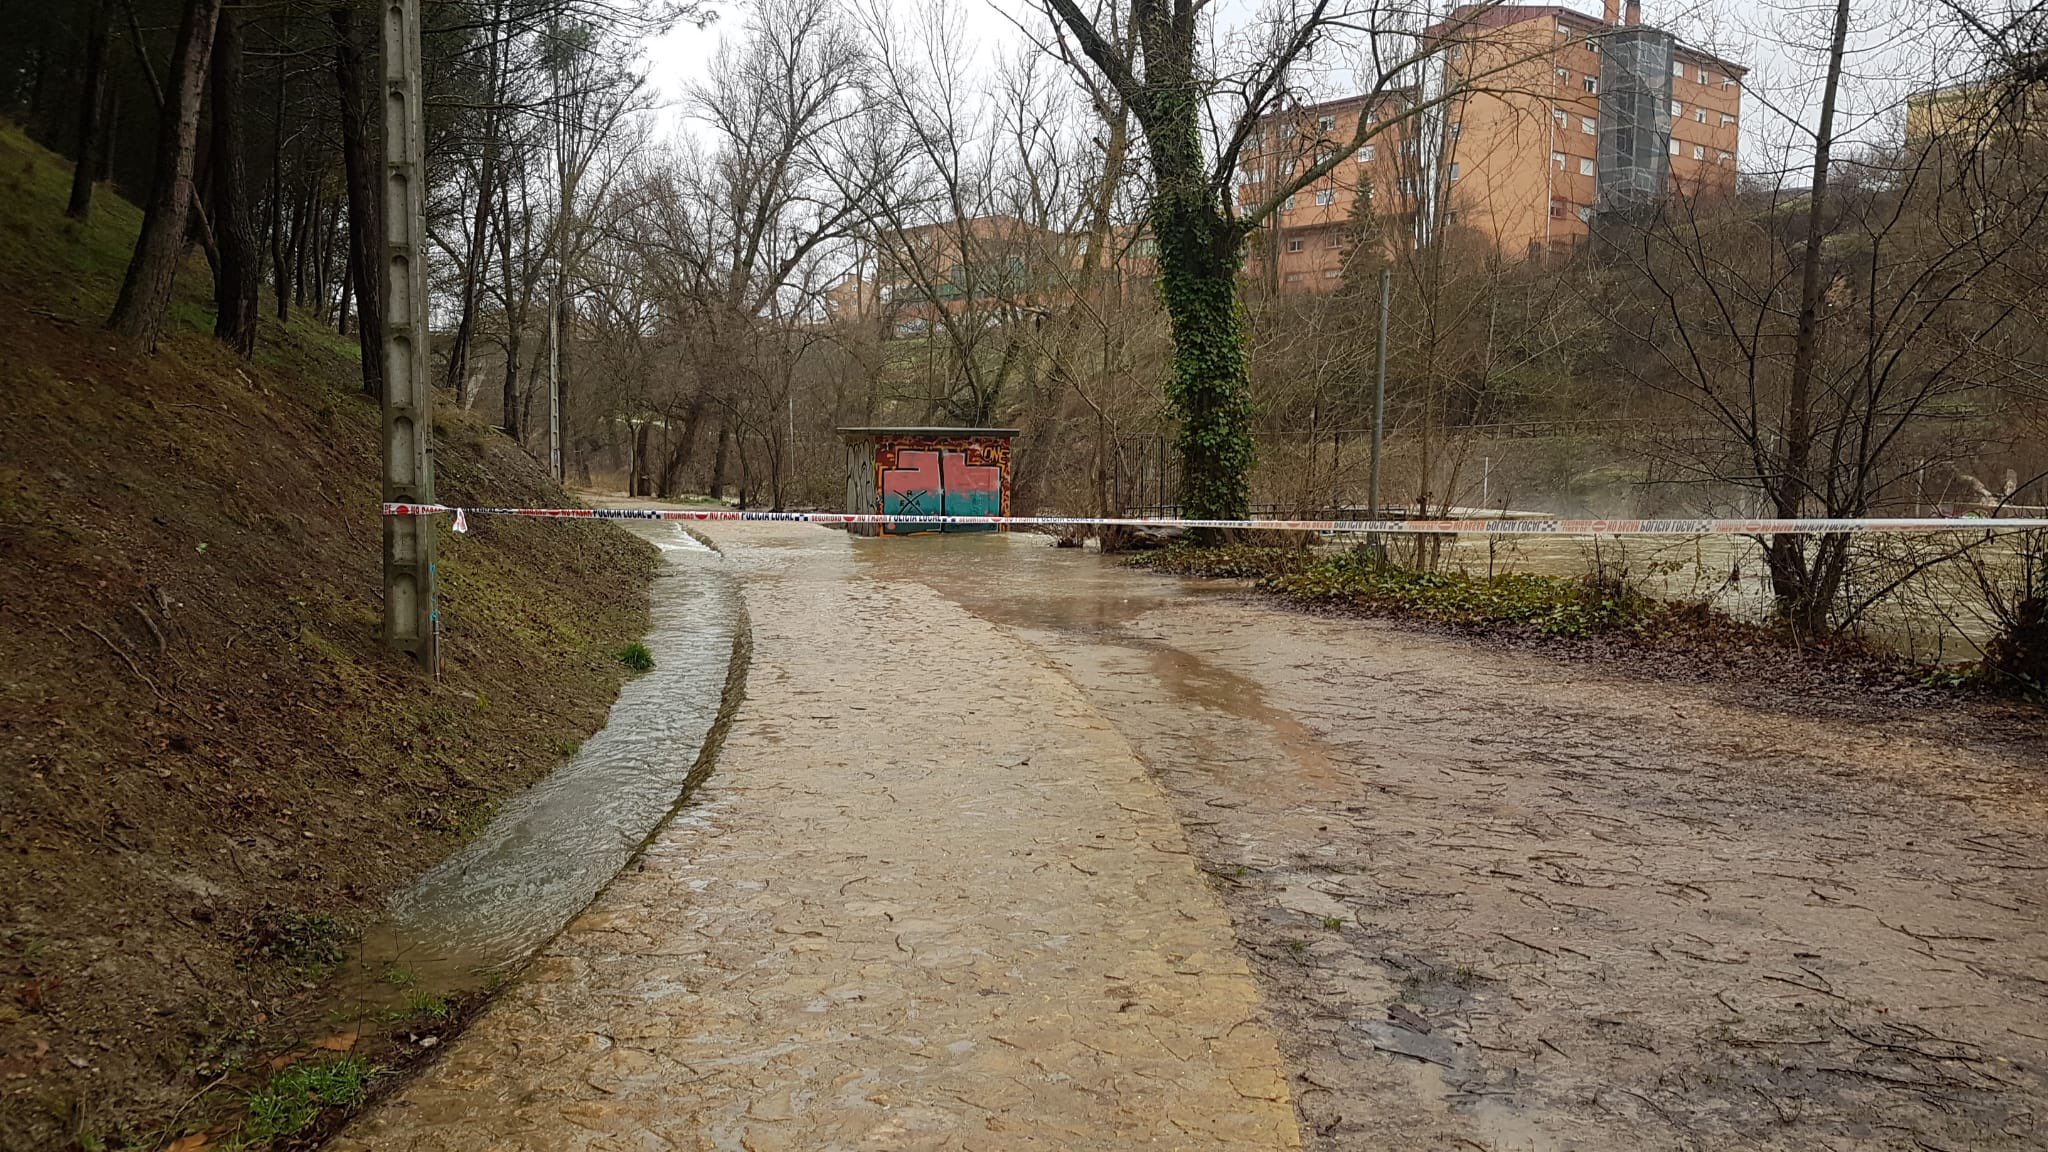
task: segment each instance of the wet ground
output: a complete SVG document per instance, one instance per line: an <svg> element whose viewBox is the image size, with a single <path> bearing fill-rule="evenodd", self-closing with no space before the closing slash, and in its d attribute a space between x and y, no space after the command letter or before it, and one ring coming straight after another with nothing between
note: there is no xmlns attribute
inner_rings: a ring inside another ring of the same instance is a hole
<svg viewBox="0 0 2048 1152"><path fill-rule="evenodd" d="M1042 652L1125 737L1166 789L1200 863L1224 898L1290 1068L1293 1098L1308 1146L1329 1149L2007 1149L2048 1147L2048 935L2041 918L2048 885L2048 760L2040 732L2012 730L2008 714L1910 711L1857 720L1761 711L1712 688L1640 683L1565 663L1365 621L1310 617L1230 592L1130 572L1027 536L859 541L861 560L877 579L920 582Z"/></svg>
<svg viewBox="0 0 2048 1152"><path fill-rule="evenodd" d="M344 1132L333 1146L350 1152L502 1149L939 1150L1283 1149L1300 1146L1282 1062L1219 896L1201 877L1170 803L1123 738L1040 653L911 580L862 568L846 535L796 524L745 524L711 528L740 577L754 640L747 689L711 778L699 795L426 1072Z"/></svg>

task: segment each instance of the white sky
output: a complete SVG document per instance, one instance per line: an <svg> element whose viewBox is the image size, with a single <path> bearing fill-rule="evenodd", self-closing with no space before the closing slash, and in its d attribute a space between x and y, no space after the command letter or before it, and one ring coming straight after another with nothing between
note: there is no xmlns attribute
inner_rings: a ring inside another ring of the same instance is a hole
<svg viewBox="0 0 2048 1152"><path fill-rule="evenodd" d="M1810 143L1800 147L1798 124L1810 131L1818 110L1818 80L1824 68L1823 48L1834 9L1826 0L1643 0L1643 21L1670 29L1684 41L1751 68L1744 96L1741 168L1755 173L1810 162ZM1935 68L1963 66L1940 42L1941 0L1853 0L1852 37L1842 104L1842 126L1847 136L1873 142L1897 138L1897 106L1905 91L1952 78L1933 74ZM655 135L666 138L690 130L684 101L689 87L703 77L716 54L740 35L747 15L744 3L714 0L717 19L703 30L685 25L645 42L643 60L660 104ZM1015 23L1038 29L1047 18L1032 0L953 0L954 9L976 51L989 64L1022 46L1024 38ZM923 13L925 0L875 0L904 8L905 24L913 24L911 9ZM1564 0L1568 6L1598 17L1601 0ZM1223 11L1244 6L1225 0ZM1999 0L1979 0L1988 8Z"/></svg>

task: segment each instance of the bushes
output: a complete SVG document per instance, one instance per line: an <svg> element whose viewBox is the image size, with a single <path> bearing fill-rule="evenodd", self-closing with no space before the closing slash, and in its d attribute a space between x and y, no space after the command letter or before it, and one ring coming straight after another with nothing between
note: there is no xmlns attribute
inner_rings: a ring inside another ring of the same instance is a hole
<svg viewBox="0 0 2048 1152"><path fill-rule="evenodd" d="M1263 588L1303 604L1321 604L1463 626L1531 626L1546 636L1577 637L1621 629L1642 631L1668 611L1666 605L1636 590L1623 578L1599 572L1578 579L1513 573L1486 577L1454 572L1430 572L1399 566L1361 550L1331 554L1295 548L1237 547L1210 549L1178 547L1132 559L1132 564L1175 575L1252 578Z"/></svg>

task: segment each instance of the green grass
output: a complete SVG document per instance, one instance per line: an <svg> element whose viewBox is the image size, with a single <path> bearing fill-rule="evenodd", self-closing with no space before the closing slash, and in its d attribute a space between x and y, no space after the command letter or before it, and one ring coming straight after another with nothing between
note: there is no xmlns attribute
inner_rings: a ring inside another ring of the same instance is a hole
<svg viewBox="0 0 2048 1152"><path fill-rule="evenodd" d="M309 1126L324 1108L349 1108L363 1101L373 1069L359 1058L346 1057L327 1063L294 1065L278 1073L265 1087L247 1097L248 1117L241 1135L252 1140L265 1141L293 1135Z"/></svg>
<svg viewBox="0 0 2048 1152"><path fill-rule="evenodd" d="M1218 548L1177 547L1133 557L1131 564L1171 574L1256 579L1261 587L1300 603L1330 605L1465 626L1528 625L1547 636L1574 637L1646 627L1666 610L1663 604L1630 588L1621 580L1512 574L1484 577L1455 572L1427 572L1392 564L1363 551L1328 553L1295 548L1234 546Z"/></svg>
<svg viewBox="0 0 2048 1152"><path fill-rule="evenodd" d="M652 670L656 663L650 650L642 643L634 642L623 647L618 654L619 662L635 672L642 673Z"/></svg>

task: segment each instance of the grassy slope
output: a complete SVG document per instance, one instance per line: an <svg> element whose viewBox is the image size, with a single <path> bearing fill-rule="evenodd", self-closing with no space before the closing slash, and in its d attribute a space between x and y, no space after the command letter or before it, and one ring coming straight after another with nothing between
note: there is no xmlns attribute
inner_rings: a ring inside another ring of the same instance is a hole
<svg viewBox="0 0 2048 1152"><path fill-rule="evenodd" d="M61 218L69 167L0 124L0 654L0 1137L0 1148L40 1148L151 1129L236 1057L291 1043L294 1029L318 1026L322 959L397 886L450 851L499 798L541 776L600 722L624 672L611 653L644 629L653 550L607 525L485 522L466 538L443 534L445 670L436 686L378 646L377 409L358 394L353 343L306 321L265 324L255 364L237 362L212 340L203 261L185 271L173 326L157 355L135 361L113 352L99 327L116 291L140 213L103 191L85 227ZM507 505L566 501L524 453L478 422L454 413L438 421L441 497Z"/></svg>

